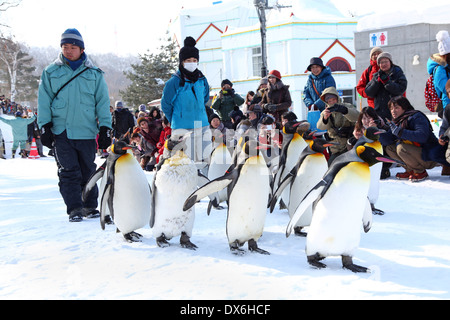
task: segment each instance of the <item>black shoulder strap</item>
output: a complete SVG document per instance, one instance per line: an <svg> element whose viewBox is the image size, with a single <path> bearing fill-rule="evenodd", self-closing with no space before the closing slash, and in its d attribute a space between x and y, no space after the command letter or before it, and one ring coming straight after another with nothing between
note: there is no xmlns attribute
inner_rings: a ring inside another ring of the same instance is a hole
<svg viewBox="0 0 450 320"><path fill-rule="evenodd" d="M55 99L62 89L63 89L72 81L84 72L89 69L87 66L86 68L77 74L68 81L60 88L59 89L56 93L53 99Z"/></svg>

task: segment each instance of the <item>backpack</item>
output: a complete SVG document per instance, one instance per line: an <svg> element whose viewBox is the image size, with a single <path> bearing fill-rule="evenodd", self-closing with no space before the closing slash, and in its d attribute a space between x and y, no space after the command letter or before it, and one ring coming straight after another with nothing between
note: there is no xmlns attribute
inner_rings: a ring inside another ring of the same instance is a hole
<svg viewBox="0 0 450 320"><path fill-rule="evenodd" d="M424 94L425 100L425 105L429 110L433 112L437 112L438 106L440 103L442 106L442 101L436 91L434 85L434 74L436 70L437 66L436 66L433 71L433 72L429 77L426 82ZM449 72L446 66L447 77L449 73Z"/></svg>

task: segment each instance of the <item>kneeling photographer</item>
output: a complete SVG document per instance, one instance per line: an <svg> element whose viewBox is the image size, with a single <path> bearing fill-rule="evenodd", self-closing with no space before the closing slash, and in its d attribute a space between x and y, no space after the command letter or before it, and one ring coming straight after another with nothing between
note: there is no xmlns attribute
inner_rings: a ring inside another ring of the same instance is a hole
<svg viewBox="0 0 450 320"><path fill-rule="evenodd" d="M328 138L336 144L329 148L331 154L329 160L329 165L338 156L347 151L347 140L352 136L355 125L359 115L359 111L351 104L342 102L342 101L335 87L329 87L324 90L321 96L321 100L325 102L327 106L324 111L322 111L320 118L317 124L317 128L321 130L327 130Z"/></svg>

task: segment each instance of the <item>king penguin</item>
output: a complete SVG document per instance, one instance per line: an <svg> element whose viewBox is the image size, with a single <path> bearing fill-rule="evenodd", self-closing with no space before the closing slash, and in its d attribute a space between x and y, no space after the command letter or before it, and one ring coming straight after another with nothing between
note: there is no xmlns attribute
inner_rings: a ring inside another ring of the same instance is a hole
<svg viewBox="0 0 450 320"><path fill-rule="evenodd" d="M279 164L273 180L272 193L276 190L284 179L295 166L303 150L307 147L307 143L297 131L298 126L303 126L308 125L309 130L309 123L305 122L290 121L285 124L282 129L283 135L283 141L281 153L279 159ZM289 188L287 188L279 198L282 203L280 201L280 207L283 208L289 203Z"/></svg>
<svg viewBox="0 0 450 320"><path fill-rule="evenodd" d="M144 172L130 150L132 146L128 145L125 140L119 139L111 146L111 150L105 163L97 169L88 182L83 192L83 197L85 197L100 178L102 178L99 195L100 197L100 220L102 229L105 229L105 224L109 222L111 216L117 228L117 232L121 232L126 240L132 242L138 241L142 236L134 231L147 225L150 219L151 191L148 181Z"/></svg>
<svg viewBox="0 0 450 320"><path fill-rule="evenodd" d="M211 193L227 188L228 200L228 210L226 230L229 245L231 252L238 255L245 252L240 248L247 241L249 250L263 254L269 254L268 252L258 247L257 242L263 232L267 210L267 200L270 194L270 173L263 156L259 151L259 146L256 140L250 140L244 144L237 160L237 165L232 167L221 177L215 179L193 193L186 199L183 209L188 210L200 199Z"/></svg>
<svg viewBox="0 0 450 320"><path fill-rule="evenodd" d="M328 164L324 154L325 149L332 144L321 138L312 139L304 138L308 145L303 151L294 167L279 185L272 198L270 204L270 212L273 212L277 199L283 192L286 188L290 189L290 194L289 198L288 211L290 218L294 215L295 211L302 200L311 188L315 186L321 180L328 168ZM312 217L312 206L310 206L295 225L294 230L295 234L299 236L306 236L302 229L310 225Z"/></svg>
<svg viewBox="0 0 450 320"><path fill-rule="evenodd" d="M307 236L306 247L307 262L315 268L323 268L327 266L319 261L329 256L341 256L343 267L354 272L368 272L367 268L353 264L352 255L359 245L361 224L366 232L370 231L372 214L367 215L368 201L367 197L370 183L370 173L369 166L381 161L394 163L399 161L385 157L372 148L360 145L337 157L332 163L321 181L311 189L302 201L287 226L286 235L288 237L299 220L309 206L313 203L313 215Z"/></svg>
<svg viewBox="0 0 450 320"><path fill-rule="evenodd" d="M152 185L152 193L150 226L153 230L153 234L159 247L167 247L171 244L167 241L175 237L180 235L180 245L184 248L194 250L198 247L190 241L192 233L195 217L195 209L183 210L183 204L185 200L190 194L196 190L200 180L199 175L201 174L192 160L188 157L184 151L186 145L185 141L190 137L186 135L175 141L170 139L166 140L163 158L157 168ZM206 184L209 180L205 176L200 177L206 180ZM217 194L215 194L214 200L217 201ZM204 184L202 180L200 184ZM213 202L217 206L217 202Z"/></svg>

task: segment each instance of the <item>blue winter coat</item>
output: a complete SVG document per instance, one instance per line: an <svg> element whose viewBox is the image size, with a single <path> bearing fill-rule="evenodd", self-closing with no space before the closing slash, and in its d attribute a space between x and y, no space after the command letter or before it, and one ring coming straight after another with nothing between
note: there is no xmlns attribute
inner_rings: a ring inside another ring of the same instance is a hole
<svg viewBox="0 0 450 320"><path fill-rule="evenodd" d="M206 78L202 76L194 83L186 79L184 86L180 87L181 74L179 71L171 77L164 87L161 103L161 108L171 125L172 130L181 129L191 129L209 126L208 118L205 107L209 100L209 85Z"/></svg>
<svg viewBox="0 0 450 320"><path fill-rule="evenodd" d="M432 130L430 122L425 114L418 112L408 117L406 127L401 131L400 136L396 136L389 130L385 133L381 134L379 141L384 146L401 143L402 141L406 141L418 143L422 148L422 159L425 161L434 161L442 164L449 165L446 161L445 156L446 146L441 146L438 141Z"/></svg>
<svg viewBox="0 0 450 320"><path fill-rule="evenodd" d="M306 106L308 107L314 104L320 111L324 110L326 106L324 102L319 98L324 90L329 87L336 87L336 84L329 67L325 67L319 75L317 76L310 74L304 89L304 95L303 100ZM318 93L317 94L313 86L313 81Z"/></svg>
<svg viewBox="0 0 450 320"><path fill-rule="evenodd" d="M93 65L89 58L86 58L79 68L74 71L64 60L61 53L56 61L48 66L42 73L38 95L38 124L40 128L49 122L53 123L52 131L56 136L66 130L68 139L84 140L91 139L95 139L99 131L98 128L102 126L111 128L111 123L110 102L108 88L103 76L103 72L98 68ZM84 70L87 66L89 69L75 79L55 96L58 90L74 76Z"/></svg>
<svg viewBox="0 0 450 320"><path fill-rule="evenodd" d="M430 75L434 73L434 79L433 83L437 94L442 101L444 109L450 102L450 100L446 93L445 86L447 82L450 78L450 69L445 61L439 54L435 54L427 60L427 70Z"/></svg>

